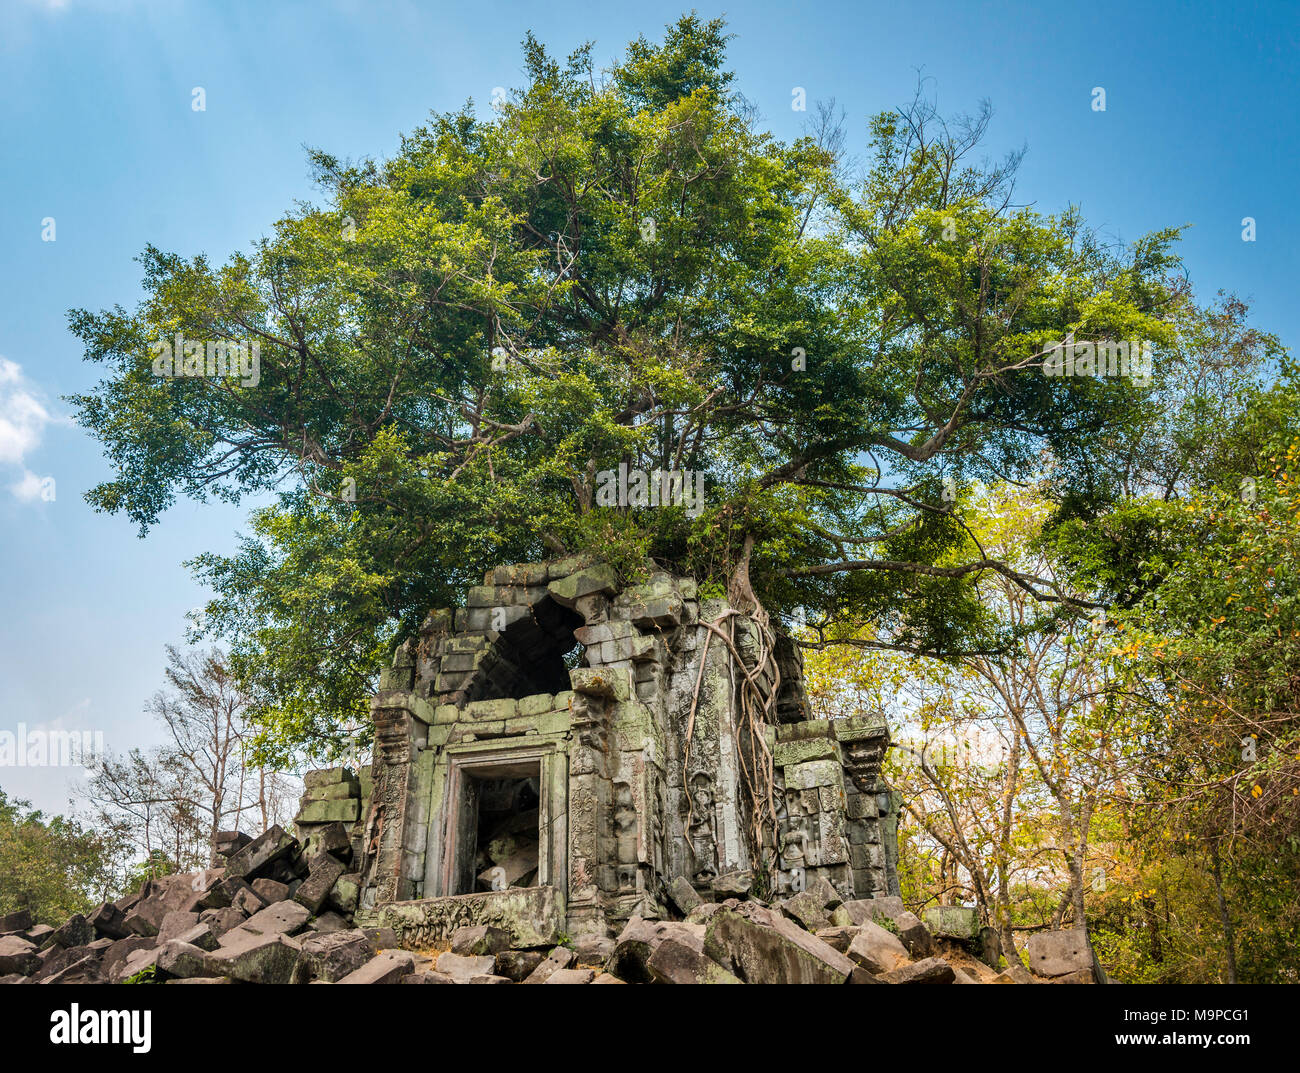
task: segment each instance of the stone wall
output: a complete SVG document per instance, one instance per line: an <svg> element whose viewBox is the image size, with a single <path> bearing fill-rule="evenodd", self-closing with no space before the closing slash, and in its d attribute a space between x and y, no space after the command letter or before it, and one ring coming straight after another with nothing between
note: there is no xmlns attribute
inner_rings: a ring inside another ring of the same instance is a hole
<svg viewBox="0 0 1300 1073"><path fill-rule="evenodd" d="M356 778L340 769L310 775L299 830L338 819L351 826L360 917L379 920L385 907L457 898L447 912L464 921L479 911L463 901L487 898L485 885L545 887L573 937L616 935L628 918L663 918L668 884L682 876L706 901L745 891L757 879L774 895L796 892L823 877L845 898L897 893L895 831L897 804L879 773L889 731L880 717L809 722L798 648L782 636L774 655L780 678L773 725L762 728L763 744L774 758L776 823L760 853L752 843L745 774L759 761L738 724L737 670L725 645L700 624L723 620L742 658L755 665L759 639L746 618L730 615L725 600L699 598L695 581L656 572L643 584L623 586L612 567L583 557L497 568L467 594L465 608L431 611L416 638L399 649L371 705L376 737L371 769ZM443 910L428 905L385 915L435 928ZM515 793L530 806L513 813L500 800ZM486 830L484 816L504 817L500 836ZM775 685L770 668L759 679L764 692ZM761 859L775 856L775 872L765 876Z"/></svg>

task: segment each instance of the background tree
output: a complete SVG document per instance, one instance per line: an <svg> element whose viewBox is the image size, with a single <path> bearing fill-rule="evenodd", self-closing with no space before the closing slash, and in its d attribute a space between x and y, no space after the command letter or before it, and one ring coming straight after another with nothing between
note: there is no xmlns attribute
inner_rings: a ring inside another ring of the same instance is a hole
<svg viewBox="0 0 1300 1073"><path fill-rule="evenodd" d="M81 794L91 808L97 825L130 841L147 869L185 870L217 864L215 845L217 831L242 829L257 834L274 824L287 822L294 810L293 781L252 760L248 748L246 720L248 703L219 650L187 652L167 646L166 688L156 694L145 707L165 727L170 741L147 752L137 748L120 758L106 755L96 767Z"/></svg>
<svg viewBox="0 0 1300 1073"><path fill-rule="evenodd" d="M121 847L110 832L89 829L76 819L45 814L32 809L29 802L12 798L0 789L0 915L27 908L38 922L58 926L74 913L89 911L95 904L118 894L115 863L121 859Z"/></svg>

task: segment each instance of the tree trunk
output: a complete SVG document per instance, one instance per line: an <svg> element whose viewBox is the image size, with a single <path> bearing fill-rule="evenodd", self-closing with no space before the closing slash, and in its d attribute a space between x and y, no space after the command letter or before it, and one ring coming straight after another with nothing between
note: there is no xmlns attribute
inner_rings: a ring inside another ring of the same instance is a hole
<svg viewBox="0 0 1300 1073"><path fill-rule="evenodd" d="M1003 789L1002 813L997 856L997 875L998 889L995 927L998 932L1002 955L1007 964L1007 972L1018 982L1029 982L1029 973L1015 945L1011 901L1009 861L1014 799L1018 780L1021 755L1021 739L1012 729L1012 742Z"/></svg>
<svg viewBox="0 0 1300 1073"><path fill-rule="evenodd" d="M1217 844L1212 842L1210 846L1210 854L1216 895L1227 955L1228 983L1233 984L1238 983L1235 947L1235 935L1223 890L1219 854Z"/></svg>

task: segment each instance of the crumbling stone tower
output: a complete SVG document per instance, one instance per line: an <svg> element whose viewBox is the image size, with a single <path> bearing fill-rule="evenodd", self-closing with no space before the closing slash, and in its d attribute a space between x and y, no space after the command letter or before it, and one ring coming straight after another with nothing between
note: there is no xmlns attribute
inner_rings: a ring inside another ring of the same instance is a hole
<svg viewBox="0 0 1300 1073"><path fill-rule="evenodd" d="M746 777L757 762L738 725L737 666L729 650L701 624L727 612L726 600L699 598L695 581L657 572L646 584L622 587L612 567L581 557L498 568L468 594L465 608L430 612L416 641L400 648L372 703L375 732L373 764L361 779L324 788L328 806L307 801L298 823L339 819L353 821L361 916L416 941L444 938L458 925L488 923L508 927L523 944L614 933L631 915L662 916L668 885L681 876L706 899L746 890L757 871ZM797 891L823 875L847 898L896 892L896 799L879 775L889 733L881 716L810 722L797 647L778 637L776 725L760 728L773 761L775 834L767 827L765 850L776 862L766 881L777 892ZM747 618L732 616L739 655L752 658L757 634ZM771 667L757 681L770 697Z"/></svg>

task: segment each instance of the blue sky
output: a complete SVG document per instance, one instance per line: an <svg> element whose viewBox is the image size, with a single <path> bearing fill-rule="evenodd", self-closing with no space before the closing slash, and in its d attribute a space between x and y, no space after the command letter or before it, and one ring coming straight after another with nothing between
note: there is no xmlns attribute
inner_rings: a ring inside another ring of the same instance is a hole
<svg viewBox="0 0 1300 1073"><path fill-rule="evenodd" d="M437 4L4 0L0 5L0 490L0 731L26 726L100 732L115 751L159 740L141 705L160 683L164 644L182 639L186 612L207 599L181 564L201 551L233 548L246 508L179 503L143 541L128 521L91 512L81 495L110 474L95 442L72 424L60 396L89 389L98 378L65 326L67 309L134 305L141 293L135 255L148 243L188 256L204 251L217 262L261 235L296 200L314 197L302 146L314 144L344 157L384 156L432 110L453 109L471 97L486 115L494 88L522 82L519 42L530 27L558 55L590 39L604 61L641 33L654 39L690 2ZM907 102L922 70L945 113L972 109L985 97L995 106L989 151L1028 147L1019 182L1019 197L1049 212L1077 202L1089 222L1125 242L1159 226L1191 224L1182 249L1202 296L1224 288L1253 300L1255 322L1293 346L1297 338L1295 166L1300 153L1300 6L1287 3L891 3L805 1L697 5L702 16L727 15L737 87L756 103L778 137L797 137L806 115L791 110L792 88L805 87L809 101L834 97L849 113L851 151L863 151L866 116ZM49 809L65 808L75 769L0 768L0 787ZM1256 219L1257 241L1242 242L1242 218ZM191 109L193 87L204 87L206 111ZM1093 87L1105 88L1106 111L1093 110ZM42 498L43 479L53 478L53 500Z"/></svg>

